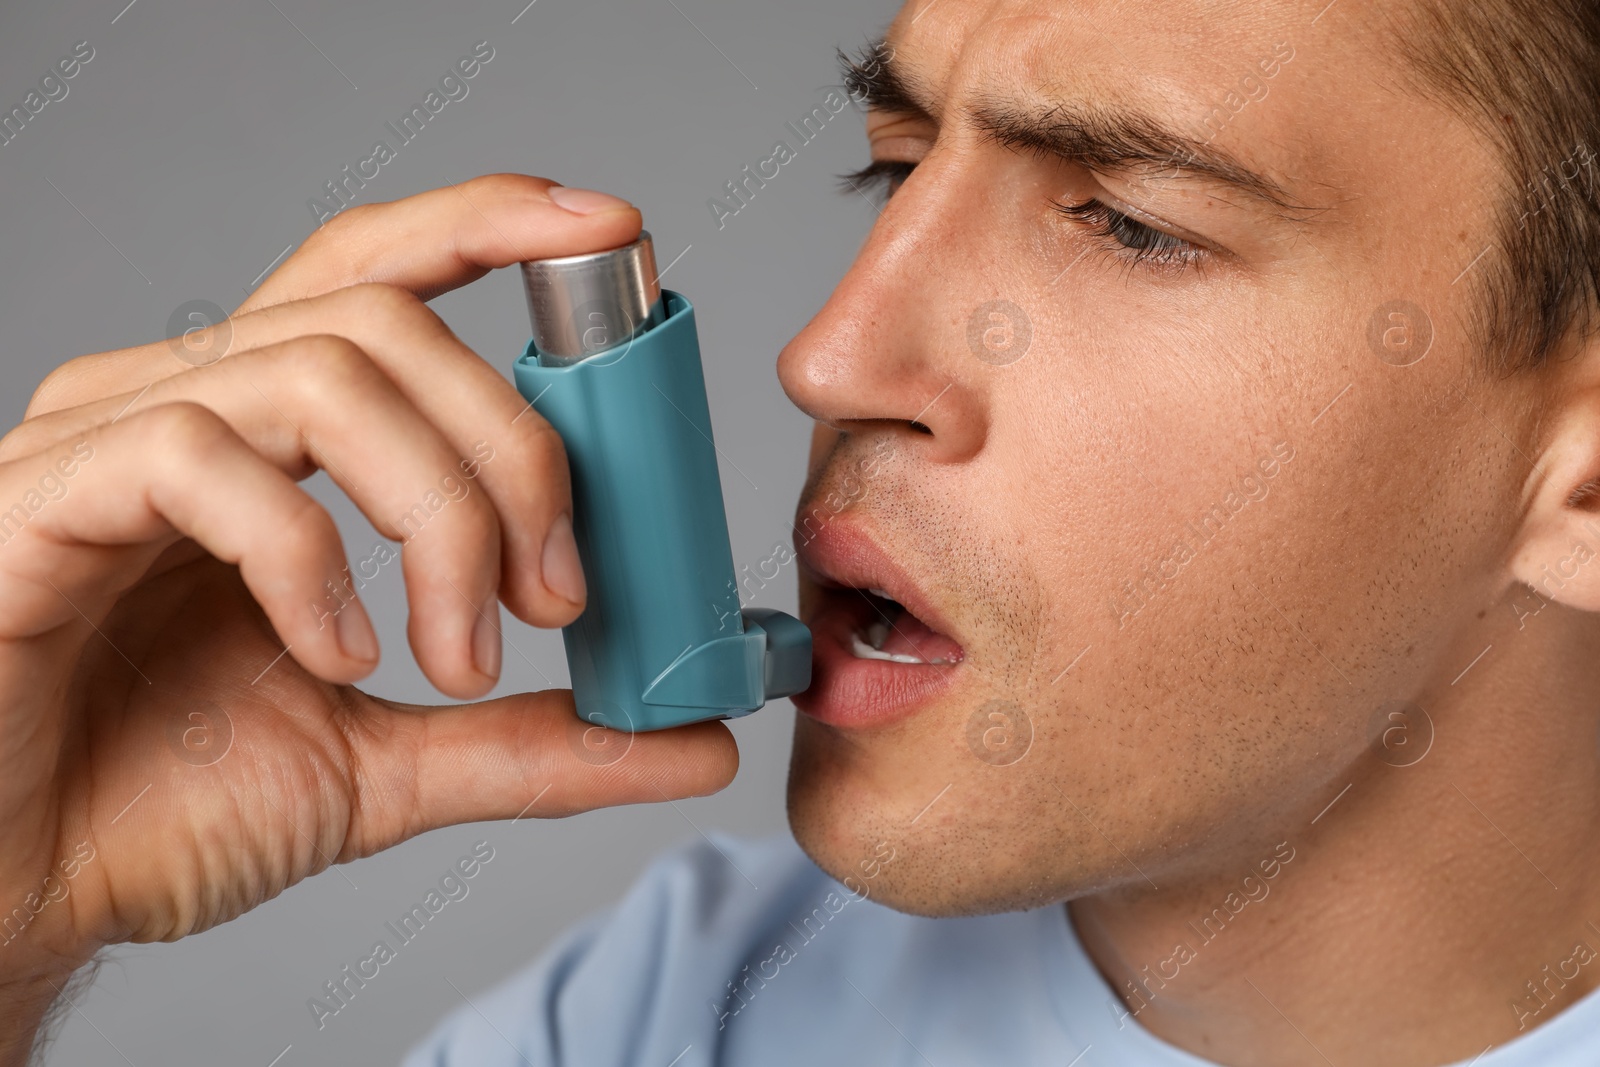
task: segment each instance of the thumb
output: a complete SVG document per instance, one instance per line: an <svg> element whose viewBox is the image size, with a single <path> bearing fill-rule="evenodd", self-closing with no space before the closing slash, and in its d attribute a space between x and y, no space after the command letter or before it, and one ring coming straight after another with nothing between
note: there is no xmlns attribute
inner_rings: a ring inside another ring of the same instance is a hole
<svg viewBox="0 0 1600 1067"><path fill-rule="evenodd" d="M732 733L718 720L661 731L630 734L588 724L575 715L570 689L515 695L465 705L438 707L399 704L352 690L352 719L361 725L349 730L352 819L338 863L375 853L428 830L461 823L523 817L560 817L602 807L703 795L721 790L732 781L740 762Z"/></svg>
<svg viewBox="0 0 1600 1067"><path fill-rule="evenodd" d="M548 179L515 174L491 174L396 201L351 207L321 226L234 313L239 314L284 302L317 296L355 284L374 281L404 288L427 300L472 281L491 270L525 260L589 253L626 244L638 236L643 221L637 208L622 199L588 190L570 189Z"/></svg>

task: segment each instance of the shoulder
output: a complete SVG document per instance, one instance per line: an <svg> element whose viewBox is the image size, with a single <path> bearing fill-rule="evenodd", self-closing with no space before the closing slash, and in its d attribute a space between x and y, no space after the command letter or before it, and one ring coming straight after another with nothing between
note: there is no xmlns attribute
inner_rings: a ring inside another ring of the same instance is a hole
<svg viewBox="0 0 1600 1067"><path fill-rule="evenodd" d="M402 1067L553 1067L570 1062L599 1065L650 1061L657 1043L678 1045L657 1061L666 1064L692 1039L680 1035L716 1021L710 996L744 965L753 943L763 939L775 916L787 917L799 902L838 886L809 860L787 832L754 839L713 832L657 856L615 906L590 915L564 932L538 959L491 991L473 995L407 1054ZM682 1030L663 1023L686 1012L695 1024Z"/></svg>

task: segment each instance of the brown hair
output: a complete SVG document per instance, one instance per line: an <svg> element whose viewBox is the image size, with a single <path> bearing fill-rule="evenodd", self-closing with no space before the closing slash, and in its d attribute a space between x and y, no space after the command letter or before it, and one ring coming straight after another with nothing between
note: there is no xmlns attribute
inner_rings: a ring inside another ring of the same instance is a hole
<svg viewBox="0 0 1600 1067"><path fill-rule="evenodd" d="M1496 146L1505 165L1506 187L1491 249L1472 269L1473 325L1494 370L1509 372L1542 364L1570 334L1583 338L1595 329L1600 295L1600 146L1600 0L1416 0L1390 9L1401 54L1419 80L1422 93L1465 112Z"/></svg>

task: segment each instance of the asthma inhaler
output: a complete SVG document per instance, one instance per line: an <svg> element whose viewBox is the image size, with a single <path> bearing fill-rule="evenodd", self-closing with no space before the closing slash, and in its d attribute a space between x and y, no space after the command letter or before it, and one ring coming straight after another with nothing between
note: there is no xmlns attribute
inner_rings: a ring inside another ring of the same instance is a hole
<svg viewBox="0 0 1600 1067"><path fill-rule="evenodd" d="M770 699L800 692L810 684L811 632L787 613L740 607L692 305L681 294L660 289L650 236L646 231L633 243L613 250L521 264L534 335L513 368L517 389L560 434L568 455L574 505L573 522L588 592L585 610L563 633L577 713L585 721L624 731L644 731L748 714Z"/></svg>

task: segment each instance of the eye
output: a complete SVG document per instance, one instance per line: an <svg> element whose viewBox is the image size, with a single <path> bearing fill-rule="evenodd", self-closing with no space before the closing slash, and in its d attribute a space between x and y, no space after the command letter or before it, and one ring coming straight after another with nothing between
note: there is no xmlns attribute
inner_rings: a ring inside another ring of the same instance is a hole
<svg viewBox="0 0 1600 1067"><path fill-rule="evenodd" d="M846 193L859 193L877 201L881 205L897 190L915 168L916 163L888 160L877 160L860 169L840 176L840 191Z"/></svg>
<svg viewBox="0 0 1600 1067"><path fill-rule="evenodd" d="M1159 265L1181 268L1202 263L1207 251L1190 242L1147 225L1095 199L1090 199L1076 203L1051 202L1058 213L1086 227L1094 237L1112 241L1132 255L1126 256L1133 265L1148 260Z"/></svg>

